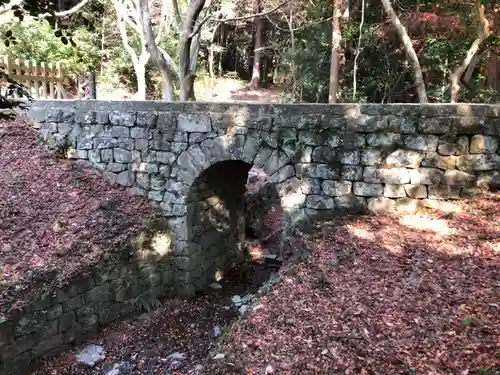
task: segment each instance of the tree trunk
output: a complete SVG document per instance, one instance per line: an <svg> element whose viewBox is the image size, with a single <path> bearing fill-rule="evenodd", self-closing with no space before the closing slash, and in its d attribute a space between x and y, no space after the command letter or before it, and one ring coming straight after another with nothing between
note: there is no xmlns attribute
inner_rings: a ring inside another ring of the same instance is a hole
<svg viewBox="0 0 500 375"><path fill-rule="evenodd" d="M329 94L328 103L337 103L337 95L339 87L340 61L341 52L341 39L342 37L340 24L340 20L342 12L342 0L333 0L332 36L331 61L329 83Z"/></svg>
<svg viewBox="0 0 500 375"><path fill-rule="evenodd" d="M137 91L135 95L134 94L134 99L141 100L145 100L146 98L146 94L147 90L145 72L146 74L146 66L147 60L145 60L142 55L141 57L138 64L134 65L134 70L136 75L137 85Z"/></svg>
<svg viewBox="0 0 500 375"><path fill-rule="evenodd" d="M488 70L487 83L489 87L496 90L500 90L500 58L499 60L500 47L496 46L493 46L490 52L488 62ZM496 31L496 36L500 35L500 5L494 5L493 13L492 18L493 23L491 29Z"/></svg>
<svg viewBox="0 0 500 375"><path fill-rule="evenodd" d="M195 24L205 4L205 0L191 0L188 9L184 23L179 49L180 69L180 100L185 101L196 100L194 94L194 83L196 76L191 70L191 46L194 35L193 34Z"/></svg>
<svg viewBox="0 0 500 375"><path fill-rule="evenodd" d="M261 63L262 35L263 29L263 21L261 17L255 17L255 32L254 53L253 60L252 73L250 85L250 88L254 90L260 88L261 73L260 75ZM257 0L257 13L261 13L261 0Z"/></svg>
<svg viewBox="0 0 500 375"><path fill-rule="evenodd" d="M162 78L163 94L163 99L167 101L174 101L174 96L173 77L175 73L175 66L173 66L172 59L168 60L165 56L166 52L160 50L156 42L151 22L149 6L149 0L139 0L140 11L139 12L139 25L144 46L150 55L161 74Z"/></svg>
<svg viewBox="0 0 500 375"><path fill-rule="evenodd" d="M473 42L460 66L457 67L453 72L450 79L451 83L451 103L456 103L458 100L459 92L461 87L460 84L460 80L462 76L467 69L480 47L483 42L489 36L491 32L489 27L489 23L485 16L484 11L484 7L481 3L481 0L476 0L475 5L479 20L478 33L476 40Z"/></svg>
<svg viewBox="0 0 500 375"><path fill-rule="evenodd" d="M420 103L427 103L428 101L422 70L416 53L413 47L412 42L405 28L400 21L389 0L381 0L383 6L398 34L404 47L411 66L412 64L414 79L418 98Z"/></svg>

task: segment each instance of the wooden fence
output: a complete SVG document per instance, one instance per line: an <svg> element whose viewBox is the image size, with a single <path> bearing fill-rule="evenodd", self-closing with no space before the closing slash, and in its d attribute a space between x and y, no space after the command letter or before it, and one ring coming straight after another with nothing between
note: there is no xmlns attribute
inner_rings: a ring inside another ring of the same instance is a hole
<svg viewBox="0 0 500 375"><path fill-rule="evenodd" d="M7 56L0 56L0 65L4 68L4 72L11 78L17 82L24 85L34 99L63 99L67 98L67 94L64 88L64 79L66 72L59 62L55 64L49 63L48 64L42 63L38 64L34 61L13 59ZM18 97L17 92L11 96Z"/></svg>

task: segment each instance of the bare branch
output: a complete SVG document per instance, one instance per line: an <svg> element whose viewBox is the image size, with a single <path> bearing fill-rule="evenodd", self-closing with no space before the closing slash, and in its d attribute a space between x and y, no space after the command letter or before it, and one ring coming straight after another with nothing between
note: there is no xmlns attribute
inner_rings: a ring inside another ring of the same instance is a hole
<svg viewBox="0 0 500 375"><path fill-rule="evenodd" d="M63 17L71 15L77 12L83 8L89 1L90 0L83 0L73 7L65 11L57 12L54 13L55 16L59 17Z"/></svg>
<svg viewBox="0 0 500 375"><path fill-rule="evenodd" d="M451 103L455 103L457 102L460 89L460 78L467 69L483 42L488 38L491 33L490 25L489 22L485 16L485 10L480 0L476 0L475 5L479 21L477 37L467 52L465 57L460 66L457 67L453 72L450 79L451 83Z"/></svg>
<svg viewBox="0 0 500 375"><path fill-rule="evenodd" d="M286 0L270 10L254 14L239 17L222 19L215 19L211 16L208 16L198 23L190 35L191 38L195 36L199 31L200 33L201 28L208 20L212 19L217 22L222 23L237 21L254 18L266 16L276 11L289 2Z"/></svg>

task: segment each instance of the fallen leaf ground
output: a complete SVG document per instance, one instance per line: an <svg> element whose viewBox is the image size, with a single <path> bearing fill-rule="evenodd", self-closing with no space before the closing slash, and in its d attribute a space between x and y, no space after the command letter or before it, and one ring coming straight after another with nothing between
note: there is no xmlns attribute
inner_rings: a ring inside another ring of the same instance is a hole
<svg viewBox="0 0 500 375"><path fill-rule="evenodd" d="M112 186L88 170L76 167L74 162L57 158L36 139L35 132L20 116L16 121L0 123L0 312L29 299L42 285L58 283L80 272L86 267L96 264L107 253L121 248L129 236L146 225L144 220L158 214L159 210L144 200L130 196L120 187Z"/></svg>
<svg viewBox="0 0 500 375"><path fill-rule="evenodd" d="M216 374L461 374L500 374L500 193L457 203L449 203L411 215L361 216L323 224L318 235L306 238L310 254L304 263L281 269L281 282L259 300L259 308L246 320L236 325L222 346L230 358L229 365L217 365L211 373Z"/></svg>

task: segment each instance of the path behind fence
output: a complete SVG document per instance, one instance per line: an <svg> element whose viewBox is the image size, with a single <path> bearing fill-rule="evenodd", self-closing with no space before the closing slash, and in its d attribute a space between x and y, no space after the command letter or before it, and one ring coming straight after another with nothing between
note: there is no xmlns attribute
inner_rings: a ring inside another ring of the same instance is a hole
<svg viewBox="0 0 500 375"><path fill-rule="evenodd" d="M17 82L24 85L33 98L38 99L63 99L67 98L67 94L64 88L63 83L66 72L63 68L60 62L54 64L50 63L46 64L42 62L38 64L36 61L13 59L8 56L0 56L0 65L2 65L6 74L11 78ZM12 97L18 97L18 94L14 92Z"/></svg>

